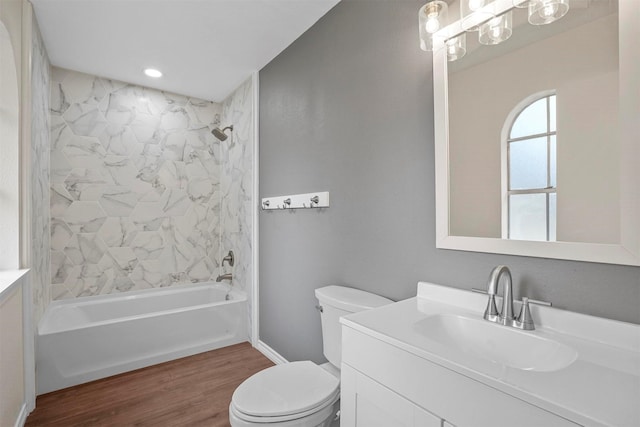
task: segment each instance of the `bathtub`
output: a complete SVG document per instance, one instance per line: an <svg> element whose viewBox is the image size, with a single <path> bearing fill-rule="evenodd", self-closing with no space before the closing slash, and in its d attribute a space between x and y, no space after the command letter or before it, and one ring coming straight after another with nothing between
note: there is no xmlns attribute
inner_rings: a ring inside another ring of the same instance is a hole
<svg viewBox="0 0 640 427"><path fill-rule="evenodd" d="M147 290L53 302L47 309L39 324L36 339L36 371L37 393L41 394L155 364L247 341L247 299L245 294L237 291L228 292L228 285L205 283L155 290Z"/></svg>

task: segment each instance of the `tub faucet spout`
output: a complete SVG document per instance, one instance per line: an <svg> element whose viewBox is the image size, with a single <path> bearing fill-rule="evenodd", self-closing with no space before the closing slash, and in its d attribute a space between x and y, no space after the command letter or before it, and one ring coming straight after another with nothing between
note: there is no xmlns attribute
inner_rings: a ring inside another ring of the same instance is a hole
<svg viewBox="0 0 640 427"><path fill-rule="evenodd" d="M223 280L232 280L232 274L230 273L228 273L226 274L219 275L216 279L216 282L220 282Z"/></svg>

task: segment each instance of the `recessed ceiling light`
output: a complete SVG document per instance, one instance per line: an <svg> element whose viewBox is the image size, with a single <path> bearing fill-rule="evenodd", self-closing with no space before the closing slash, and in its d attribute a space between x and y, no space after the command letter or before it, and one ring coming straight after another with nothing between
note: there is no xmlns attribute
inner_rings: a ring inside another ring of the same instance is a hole
<svg viewBox="0 0 640 427"><path fill-rule="evenodd" d="M151 68L148 68L144 70L144 72L147 76L155 78L158 78L162 76L162 72L159 71L159 70Z"/></svg>

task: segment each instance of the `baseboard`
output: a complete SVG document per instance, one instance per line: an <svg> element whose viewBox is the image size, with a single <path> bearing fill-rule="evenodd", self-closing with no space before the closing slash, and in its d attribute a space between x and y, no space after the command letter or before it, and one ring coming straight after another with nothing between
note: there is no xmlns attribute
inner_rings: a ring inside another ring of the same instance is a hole
<svg viewBox="0 0 640 427"><path fill-rule="evenodd" d="M21 407L21 409L18 416L16 420L15 427L22 427L25 425L28 415L27 404L23 403Z"/></svg>
<svg viewBox="0 0 640 427"><path fill-rule="evenodd" d="M269 359L276 364L288 363L288 360L286 359L269 346L259 339L255 348L259 351Z"/></svg>

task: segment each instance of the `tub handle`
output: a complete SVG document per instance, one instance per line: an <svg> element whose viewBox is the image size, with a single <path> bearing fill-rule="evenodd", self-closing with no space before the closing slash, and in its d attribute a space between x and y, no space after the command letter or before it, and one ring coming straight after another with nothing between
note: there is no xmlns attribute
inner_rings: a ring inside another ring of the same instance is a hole
<svg viewBox="0 0 640 427"><path fill-rule="evenodd" d="M230 250L226 256L222 259L222 265L223 267L226 260L232 268L234 265L234 258L235 260L234 254L232 250Z"/></svg>

